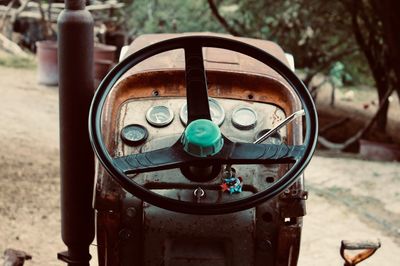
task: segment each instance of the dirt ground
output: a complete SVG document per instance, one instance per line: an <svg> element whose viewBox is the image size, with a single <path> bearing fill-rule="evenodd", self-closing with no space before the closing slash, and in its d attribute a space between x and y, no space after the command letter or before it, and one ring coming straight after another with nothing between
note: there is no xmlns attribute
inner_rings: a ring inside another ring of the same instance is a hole
<svg viewBox="0 0 400 266"><path fill-rule="evenodd" d="M40 86L36 84L35 70L17 69L0 67L0 232L0 253L7 248L19 249L30 253L34 258L25 265L64 265L56 260L56 252L65 250L60 237L59 178L58 117L58 88ZM340 239L381 239L382 247L371 259L359 265L400 265L400 198L400 164L392 162L371 162L363 160L354 155L319 152L313 159L306 172L306 183L309 193L307 204L308 213L304 220L302 246L299 265L303 266L318 265L343 265L339 252ZM391 117L399 116L398 109Z"/></svg>

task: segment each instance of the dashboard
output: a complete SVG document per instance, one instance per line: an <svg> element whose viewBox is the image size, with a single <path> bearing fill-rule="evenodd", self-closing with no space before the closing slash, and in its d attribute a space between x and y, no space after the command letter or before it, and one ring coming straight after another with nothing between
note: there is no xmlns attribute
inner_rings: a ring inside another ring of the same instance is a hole
<svg viewBox="0 0 400 266"><path fill-rule="evenodd" d="M121 107L118 122L116 137L118 156L124 156L133 153L148 151L167 147L178 139L184 131L187 121L187 111L186 98L180 97L165 97L161 98L149 98L137 99L125 102ZM261 135L270 129L274 127L286 117L283 110L276 106L271 104L262 103L239 100L216 98L209 98L210 111L213 122L219 126L222 134L234 141L249 142L253 142ZM266 141L278 144L285 140L286 136L286 131L281 129L278 133Z"/></svg>
<svg viewBox="0 0 400 266"><path fill-rule="evenodd" d="M124 156L134 153L144 152L168 147L178 141L184 131L187 121L186 97L153 97L130 100L123 103L120 109L115 135L116 151L116 156ZM211 202L237 199L264 189L278 178L279 165L233 165L234 169L243 180L243 193L231 195L225 194L221 197L220 188L221 176L205 183L198 183L188 180L179 169L175 169L141 174L133 176L135 182L166 196L190 201L196 188L201 187L208 190L208 195L215 193L214 197L207 197ZM210 111L213 122L219 126L222 134L232 141L245 142L253 142L262 135L285 119L285 114L282 109L272 104L240 100L220 98L209 98ZM286 142L286 128L282 128L263 143L281 144Z"/></svg>

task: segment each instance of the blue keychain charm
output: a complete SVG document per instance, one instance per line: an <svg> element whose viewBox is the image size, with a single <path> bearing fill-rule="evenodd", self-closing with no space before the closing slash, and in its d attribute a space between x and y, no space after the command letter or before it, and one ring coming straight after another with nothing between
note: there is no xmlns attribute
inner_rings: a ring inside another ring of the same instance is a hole
<svg viewBox="0 0 400 266"><path fill-rule="evenodd" d="M225 178L224 177L223 182L221 185L220 184L222 192L229 191L230 194L243 192L242 191L242 178L240 177L228 177L230 178Z"/></svg>

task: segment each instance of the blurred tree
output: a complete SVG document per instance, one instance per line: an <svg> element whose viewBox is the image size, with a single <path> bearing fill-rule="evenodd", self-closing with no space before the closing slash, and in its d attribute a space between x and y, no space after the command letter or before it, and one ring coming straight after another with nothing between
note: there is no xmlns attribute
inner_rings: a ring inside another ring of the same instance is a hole
<svg viewBox="0 0 400 266"><path fill-rule="evenodd" d="M275 41L281 45L286 51L295 55L296 65L307 73L304 81L308 84L317 73L323 72L328 74L331 67L338 61L343 60L345 65L349 62L366 62L360 56L357 44L352 38L351 24L350 18L342 15L346 12L345 7L336 1L306 0L286 0L282 1L268 0L263 1L251 0L220 0L216 2L212 0L187 1L183 0L170 1L165 0L135 0L130 8L131 17L129 22L130 36L135 36L145 33L213 31L211 32L227 32L233 35L251 37ZM218 19L213 19L212 14Z"/></svg>
<svg viewBox="0 0 400 266"><path fill-rule="evenodd" d="M364 64L366 59L375 82L380 103L383 107L378 116L377 124L381 131L385 131L387 122L388 103L386 95L395 88L400 93L400 51L400 36L396 30L400 28L400 20L396 18L400 9L398 1L394 0L350 0L332 1L310 0L294 0L276 1L272 0L258 1L254 0L244 1L220 1L208 0L209 6L215 17L226 30L232 34L239 36L244 35L258 38L274 40L295 56L298 67L306 70L305 82L308 86L314 75L320 72L328 73L334 64L340 61L353 66L355 60ZM361 52L365 57L360 56Z"/></svg>
<svg viewBox="0 0 400 266"><path fill-rule="evenodd" d="M162 0L135 0L129 9L130 18L128 22L131 37L146 33L162 33L210 31L215 32L227 32L233 35L267 39L277 42L288 52L294 54L297 67L304 70L306 75L304 81L308 86L314 76L319 73L330 74L334 65L341 61L345 66L344 71L350 70L357 74L364 73L363 78L368 78L368 65L375 81L380 101L384 100L388 91L394 88L400 90L399 82L400 78L399 49L399 35L395 31L400 28L396 13L400 8L395 8L398 4L396 0L352 0L329 1L317 0L285 0L281 1L269 0L260 1L256 0L202 0L194 1L178 0L174 1ZM378 126L385 131L388 102L378 118Z"/></svg>
<svg viewBox="0 0 400 266"><path fill-rule="evenodd" d="M205 0L192 1L182 0L169 1L167 0L135 0L130 7L129 13L131 16L128 22L130 29L130 36L136 36L147 33L166 33L189 32L201 32L205 31L220 32L225 32L224 28L221 28L218 22L213 19L211 13Z"/></svg>
<svg viewBox="0 0 400 266"><path fill-rule="evenodd" d="M383 105L382 112L378 115L377 122L378 127L385 132L389 102L385 100L386 96L396 89L400 97L400 68L398 63L400 59L399 46L400 48L400 38L397 30L400 26L400 23L397 17L400 9L398 1L394 0L342 0L343 4L351 15L352 26L353 32L358 44L365 56L367 60L376 84L380 103Z"/></svg>
<svg viewBox="0 0 400 266"><path fill-rule="evenodd" d="M238 36L246 36L263 39L268 39L277 42L288 52L294 55L297 67L306 70L305 83L308 85L313 77L320 72L329 73L330 68L339 60L351 61L358 56L358 45L348 36L352 35L351 28L351 20L343 15L346 11L344 6L337 1L305 0L294 0L276 1L272 0L258 1L254 0L228 1L207 0L214 15L223 27L232 34Z"/></svg>

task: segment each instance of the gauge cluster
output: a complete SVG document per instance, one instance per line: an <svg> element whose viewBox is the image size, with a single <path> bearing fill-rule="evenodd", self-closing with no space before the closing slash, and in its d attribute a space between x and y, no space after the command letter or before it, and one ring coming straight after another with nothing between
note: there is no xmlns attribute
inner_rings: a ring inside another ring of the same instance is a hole
<svg viewBox="0 0 400 266"><path fill-rule="evenodd" d="M134 152L157 149L169 146L179 138L187 124L187 106L185 98L177 97L175 98L157 98L128 101L123 105L121 109L117 128L121 141L117 141L118 149L124 155ZM277 124L285 118L284 112L277 106L270 104L244 101L240 100L213 98L209 98L209 104L212 121L220 127L223 134L234 141L252 142ZM278 133L271 137L265 142L279 143L286 135L285 130L281 129Z"/></svg>
<svg viewBox="0 0 400 266"><path fill-rule="evenodd" d="M218 102L217 100L213 98L209 98L209 105L211 118L213 122L219 126L224 122L225 118L225 112L223 108ZM188 118L187 108L187 104L186 103L181 107L180 112L180 118L183 124L186 126Z"/></svg>

